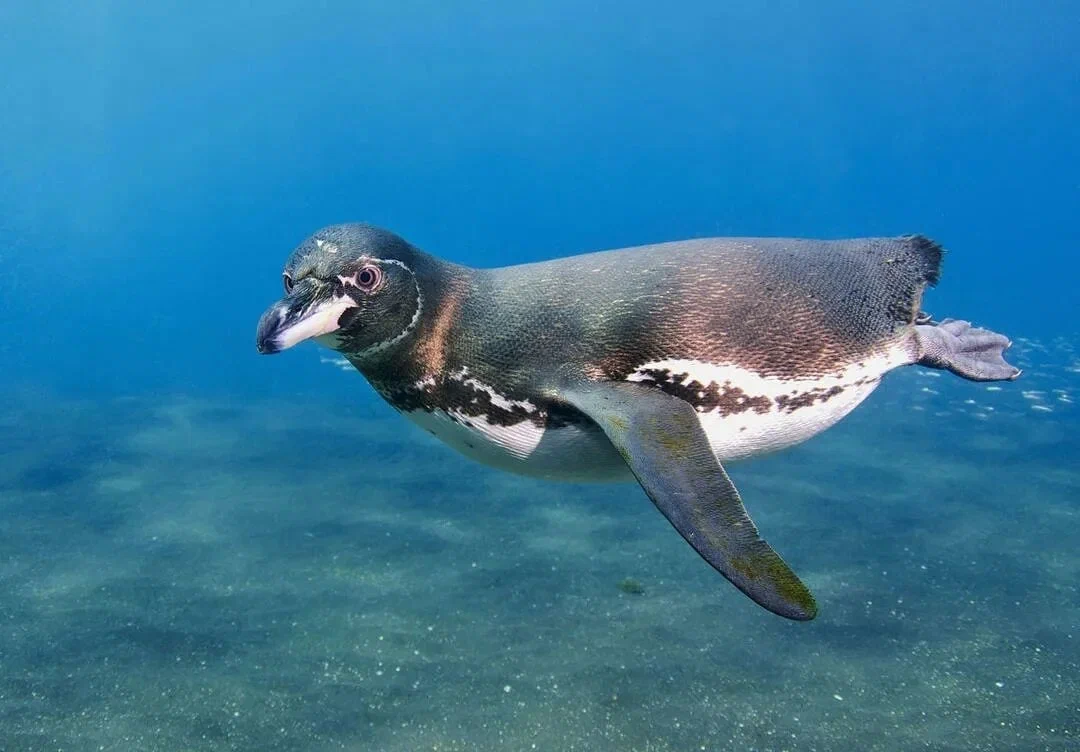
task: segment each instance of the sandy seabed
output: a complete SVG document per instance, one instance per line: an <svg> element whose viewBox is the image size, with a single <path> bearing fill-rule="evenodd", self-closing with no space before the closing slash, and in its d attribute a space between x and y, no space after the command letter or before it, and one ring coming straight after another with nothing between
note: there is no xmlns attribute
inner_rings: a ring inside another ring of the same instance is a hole
<svg viewBox="0 0 1080 752"><path fill-rule="evenodd" d="M729 468L762 532L815 591L821 610L814 623L789 623L758 608L703 563L634 486L559 485L510 476L469 463L367 396L351 406L334 401L361 391L355 374L331 374L324 401L224 403L184 394L87 402L23 391L0 408L0 744L5 752L89 750L189 751L196 750L777 750L1074 750L1080 748L1080 441L1080 361L1067 341L1017 343L1025 378L1016 384L981 385L914 369L893 375L850 419L799 448Z"/></svg>

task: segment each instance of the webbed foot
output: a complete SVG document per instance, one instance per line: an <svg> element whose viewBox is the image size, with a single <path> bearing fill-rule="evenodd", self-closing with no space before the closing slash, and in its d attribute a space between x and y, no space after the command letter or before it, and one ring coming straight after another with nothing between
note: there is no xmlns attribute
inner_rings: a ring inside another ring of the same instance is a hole
<svg viewBox="0 0 1080 752"><path fill-rule="evenodd" d="M1003 354L1012 342L1005 336L989 330L973 327L970 322L952 319L946 319L938 322L915 325L921 354L917 364L933 368L947 370L966 379L980 381L1015 380L1022 372L1004 360Z"/></svg>

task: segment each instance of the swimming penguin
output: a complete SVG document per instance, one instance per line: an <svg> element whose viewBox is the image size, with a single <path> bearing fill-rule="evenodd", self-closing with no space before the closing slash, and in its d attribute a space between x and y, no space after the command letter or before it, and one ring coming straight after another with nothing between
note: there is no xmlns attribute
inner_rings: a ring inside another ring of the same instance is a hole
<svg viewBox="0 0 1080 752"><path fill-rule="evenodd" d="M634 479L696 552L759 605L787 618L811 620L818 610L810 591L759 534L722 464L794 445L832 426L869 395L888 371L908 364L946 370L973 381L1012 380L1021 373L1002 358L1008 338L959 320L934 321L921 310L923 291L938 280L942 248L924 236L838 240L706 238L601 252L497 269L473 269L429 255L391 232L364 224L343 224L321 229L294 249L282 273L285 297L264 312L257 329L257 350L273 354L310 338L344 355L397 411L471 458L512 472L552 479L615 481Z"/></svg>

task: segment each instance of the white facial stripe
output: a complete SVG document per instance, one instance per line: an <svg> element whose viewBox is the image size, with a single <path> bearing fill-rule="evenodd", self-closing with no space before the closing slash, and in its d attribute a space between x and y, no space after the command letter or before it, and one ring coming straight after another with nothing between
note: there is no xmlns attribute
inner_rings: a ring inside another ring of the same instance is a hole
<svg viewBox="0 0 1080 752"><path fill-rule="evenodd" d="M409 266L396 259L371 259L379 263L395 265L407 271L413 279L417 295L417 305L416 310L409 324L397 335L387 340L376 343L353 355L353 357L362 358L377 354L393 346L405 338L416 326L420 320L424 306L424 299L419 283Z"/></svg>
<svg viewBox="0 0 1080 752"><path fill-rule="evenodd" d="M339 329L338 322L342 314L348 309L356 306L356 302L349 296L344 296L322 303L314 308L295 324L281 331L275 338L275 344L280 349L287 349L302 341L312 338L333 333ZM280 319L285 317L285 310L281 309L279 313Z"/></svg>

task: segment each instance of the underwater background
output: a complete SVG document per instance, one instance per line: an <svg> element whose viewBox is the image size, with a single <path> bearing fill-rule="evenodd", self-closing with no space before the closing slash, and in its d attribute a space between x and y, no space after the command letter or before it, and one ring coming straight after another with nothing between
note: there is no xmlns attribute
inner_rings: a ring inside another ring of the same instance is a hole
<svg viewBox="0 0 1080 752"><path fill-rule="evenodd" d="M1080 6L1075 2L643 2L639 0L280 2L9 1L0 4L0 730L0 750L1080 750L1080 294L1080 142ZM805 445L729 468L756 522L817 595L821 613L813 623L789 623L755 606L696 557L635 485L560 485L511 476L470 463L399 417L330 352L308 345L272 359L255 354L256 319L280 294L280 269L291 248L321 225L363 219L392 229L431 253L475 266L505 265L612 247L711 235L856 236L925 232L948 248L941 284L925 300L930 313L967 318L1015 338L1010 359L1026 371L1018 382L985 386L914 368L895 373L848 419Z"/></svg>

